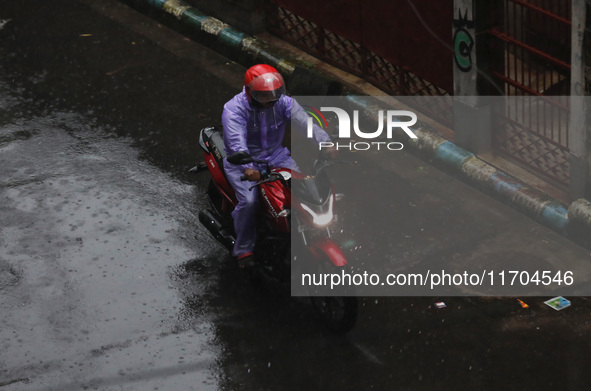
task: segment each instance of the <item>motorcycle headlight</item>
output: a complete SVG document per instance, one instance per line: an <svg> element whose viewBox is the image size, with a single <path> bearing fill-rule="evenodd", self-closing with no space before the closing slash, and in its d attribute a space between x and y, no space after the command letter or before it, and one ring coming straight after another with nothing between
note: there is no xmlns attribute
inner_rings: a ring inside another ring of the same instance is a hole
<svg viewBox="0 0 591 391"><path fill-rule="evenodd" d="M304 210L309 213L312 218L313 223L319 227L323 227L329 224L333 220L334 216L333 209L334 197L332 194L328 199L326 203L318 207L318 209L314 208L310 206L303 203L301 205Z"/></svg>

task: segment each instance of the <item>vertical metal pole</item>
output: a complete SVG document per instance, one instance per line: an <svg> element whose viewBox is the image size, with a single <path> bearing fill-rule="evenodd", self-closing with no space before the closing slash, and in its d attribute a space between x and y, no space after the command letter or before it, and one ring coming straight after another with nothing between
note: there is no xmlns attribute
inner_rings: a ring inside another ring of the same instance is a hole
<svg viewBox="0 0 591 391"><path fill-rule="evenodd" d="M478 57L477 53L482 52L478 46L482 44L478 32L485 31L483 27L489 25L489 20L477 26L478 14L490 18L486 4L477 0L454 0L454 16L452 33L454 49L454 93L453 118L456 144L474 153L483 153L490 150L492 142L491 107L483 102L479 96L479 79L483 73L489 78L490 59Z"/></svg>
<svg viewBox="0 0 591 391"><path fill-rule="evenodd" d="M472 99L477 96L477 60L475 55L476 49L474 19L474 7L473 0L454 0L453 23L452 33L454 48L454 96L472 97L471 102L461 99L474 106L476 102Z"/></svg>
<svg viewBox="0 0 591 391"><path fill-rule="evenodd" d="M572 200L586 196L585 191L587 187L588 178L587 153L587 122L585 92L585 70L583 45L584 41L586 21L586 0L572 0L571 68L570 127L569 147L570 151L570 195Z"/></svg>

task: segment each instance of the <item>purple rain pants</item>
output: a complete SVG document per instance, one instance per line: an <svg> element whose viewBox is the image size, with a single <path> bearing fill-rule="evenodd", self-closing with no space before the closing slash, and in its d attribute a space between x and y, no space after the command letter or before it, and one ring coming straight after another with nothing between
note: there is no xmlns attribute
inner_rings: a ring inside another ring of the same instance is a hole
<svg viewBox="0 0 591 391"><path fill-rule="evenodd" d="M286 124L291 121L300 131L306 129L308 114L293 98L283 95L273 107L269 108L256 107L250 103L244 90L226 103L222 115L224 149L227 156L239 151L245 151L258 160L265 160L273 167L283 167L299 170L290 155L288 149L282 146ZM224 169L230 185L234 188L239 202L232 214L236 235L236 240L233 251L233 255L238 257L247 253L253 252L256 240L256 224L255 220L258 197L256 188L251 191L248 189L255 183L247 181L243 182L239 179L247 168L260 169L253 164L239 165L233 165L224 160ZM318 126L313 125L314 141L330 141L328 134Z"/></svg>

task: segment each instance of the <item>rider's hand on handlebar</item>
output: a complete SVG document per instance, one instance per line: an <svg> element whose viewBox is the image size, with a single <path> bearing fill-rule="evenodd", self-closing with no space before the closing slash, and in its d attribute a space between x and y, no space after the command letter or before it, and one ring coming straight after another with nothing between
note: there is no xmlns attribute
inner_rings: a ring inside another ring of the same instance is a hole
<svg viewBox="0 0 591 391"><path fill-rule="evenodd" d="M247 180L252 181L259 181L261 178L260 172L258 170L250 169L246 169L244 172L244 176Z"/></svg>

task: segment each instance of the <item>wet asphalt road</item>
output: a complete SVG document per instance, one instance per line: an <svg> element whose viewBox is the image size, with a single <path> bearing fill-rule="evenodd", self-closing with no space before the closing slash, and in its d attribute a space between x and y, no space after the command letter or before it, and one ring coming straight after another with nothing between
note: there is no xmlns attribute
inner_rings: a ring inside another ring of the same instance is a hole
<svg viewBox="0 0 591 391"><path fill-rule="evenodd" d="M412 390L587 390L591 366L589 353L591 304L587 298L572 298L573 306L558 313L541 304L546 297L526 298L531 307L524 310L514 298L433 297L363 298L358 326L344 338L327 334L302 301L282 297L250 283L234 266L224 250L211 241L195 216L206 203L202 194L207 177L190 178L185 171L197 161L196 131L218 122L222 104L239 90L244 69L116 2L105 1L91 9L84 1L0 1L0 330L0 389L5 390ZM392 250L407 262L419 262L425 254L470 259L488 254L494 262L493 247L509 258L533 257L535 250L567 259L582 259L589 253L415 159L406 158L395 178L398 184L412 184L414 193L393 193L393 204L400 205L399 218L408 223L396 225ZM422 216L412 208L419 203L432 205L440 213ZM368 230L356 233L359 243L376 233ZM433 302L445 300L448 308L436 309ZM464 243L481 243L461 252ZM484 222L480 230L465 222ZM336 171L336 181L347 175Z"/></svg>

